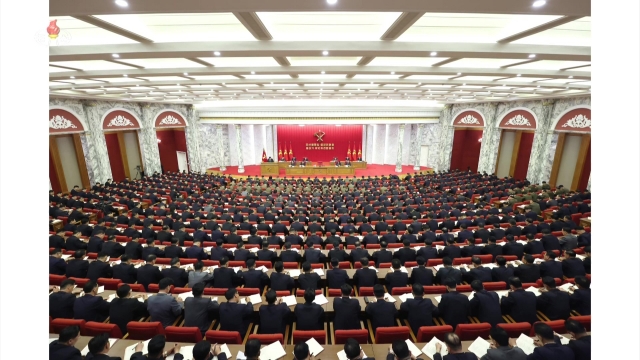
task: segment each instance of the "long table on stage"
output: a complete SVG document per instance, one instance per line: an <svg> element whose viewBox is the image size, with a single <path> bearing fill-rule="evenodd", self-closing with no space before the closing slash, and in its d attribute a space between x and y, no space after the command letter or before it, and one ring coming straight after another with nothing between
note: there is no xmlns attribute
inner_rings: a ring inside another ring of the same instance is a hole
<svg viewBox="0 0 640 360"><path fill-rule="evenodd" d="M352 161L352 167L358 169L366 169L367 167L367 162L365 161ZM282 161L281 162L269 163L272 164L276 164L281 168L288 168L290 164L290 162ZM332 164L332 162L330 161L323 162L328 165ZM310 161L307 163L313 164L317 164L317 162ZM343 162L344 164L344 160L340 160Z"/></svg>
<svg viewBox="0 0 640 360"><path fill-rule="evenodd" d="M355 175L355 168L342 166L338 167L334 166L308 166L304 167L289 167L285 168L285 175L307 175L311 176L320 175Z"/></svg>

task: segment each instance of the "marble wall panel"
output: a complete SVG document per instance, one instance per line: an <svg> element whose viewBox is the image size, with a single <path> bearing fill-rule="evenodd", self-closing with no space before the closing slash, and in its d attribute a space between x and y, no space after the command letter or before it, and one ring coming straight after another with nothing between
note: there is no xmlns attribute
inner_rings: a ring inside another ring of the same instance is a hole
<svg viewBox="0 0 640 360"><path fill-rule="evenodd" d="M383 152L383 164L392 165L396 164L398 144L398 137L399 125L395 124L387 124L386 127L385 142L385 146Z"/></svg>

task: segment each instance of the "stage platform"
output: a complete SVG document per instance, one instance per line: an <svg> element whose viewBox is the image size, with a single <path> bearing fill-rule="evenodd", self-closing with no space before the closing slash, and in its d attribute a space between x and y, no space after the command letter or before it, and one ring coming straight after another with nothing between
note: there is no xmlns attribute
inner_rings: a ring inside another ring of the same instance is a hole
<svg viewBox="0 0 640 360"><path fill-rule="evenodd" d="M416 172L433 172L432 168L422 166L420 170L413 170L413 166L402 166L402 172L396 174L394 165L382 165L368 164L366 169L355 169L355 176L359 177L364 176L379 176L395 174L398 175L414 174ZM222 174L234 176L234 177L259 176L261 171L260 165L253 165L249 166L245 166L245 173L239 174L237 166L228 166L225 171L221 172L219 168L211 168L207 170L207 173L216 174ZM280 175L277 177L300 178L307 178L307 175L299 176L285 175L285 168L280 169ZM332 176L335 178L350 177L350 176L327 175L326 177L330 178Z"/></svg>

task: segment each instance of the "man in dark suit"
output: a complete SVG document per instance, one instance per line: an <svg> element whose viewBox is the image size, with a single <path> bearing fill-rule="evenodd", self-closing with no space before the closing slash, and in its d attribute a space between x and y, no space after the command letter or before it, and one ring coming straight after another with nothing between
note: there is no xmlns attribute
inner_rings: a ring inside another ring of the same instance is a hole
<svg viewBox="0 0 640 360"><path fill-rule="evenodd" d="M441 284L445 284L446 278L453 278L457 284L461 284L462 279L462 275L461 271L452 267L452 259L446 256L443 260L443 266L445 267L439 269L436 274L435 279L436 283Z"/></svg>
<svg viewBox="0 0 640 360"><path fill-rule="evenodd" d="M284 333L287 324L291 315L291 311L287 305L283 303L281 298L277 299L276 293L273 289L266 292L265 298L267 303L266 305L261 305L259 309L260 322L259 331L262 334L267 334Z"/></svg>
<svg viewBox="0 0 640 360"><path fill-rule="evenodd" d="M108 236L108 241L103 243L102 248L102 252L106 253L109 257L114 258L118 258L125 253L125 247L121 244L117 242L114 235Z"/></svg>
<svg viewBox="0 0 640 360"><path fill-rule="evenodd" d="M235 227L234 227L229 230L230 232L230 234L226 236L225 241L226 243L231 244L237 244L244 241L242 239L238 234L237 236L236 231Z"/></svg>
<svg viewBox="0 0 640 360"><path fill-rule="evenodd" d="M460 243L464 243L467 239L474 240L474 233L468 230L467 229L467 225L463 223L460 227L461 231L459 233L458 231L457 242Z"/></svg>
<svg viewBox="0 0 640 360"><path fill-rule="evenodd" d="M523 256L522 261L519 266L514 268L514 276L519 278L522 283L532 283L537 281L541 277L540 272L540 267L534 263L534 259L532 255L528 254Z"/></svg>
<svg viewBox="0 0 640 360"><path fill-rule="evenodd" d="M426 241L425 239L425 246L418 250L416 254L417 257L423 257L426 262L430 259L434 259L438 258L438 253L436 249L432 247L432 241L431 239L427 239Z"/></svg>
<svg viewBox="0 0 640 360"><path fill-rule="evenodd" d="M436 236L438 241L448 242L448 240L452 240L455 241L454 235L449 233L449 229L447 228L442 228L442 234Z"/></svg>
<svg viewBox="0 0 640 360"><path fill-rule="evenodd" d="M501 313L499 295L492 291L486 291L483 286L482 282L478 280L474 280L471 284L471 286L474 291L474 295L469 304L469 315L478 317L479 321L488 323L494 326L499 323L503 322Z"/></svg>
<svg viewBox="0 0 640 360"><path fill-rule="evenodd" d="M371 322L373 332L375 333L378 327L391 327L396 325L397 310L394 303L388 302L384 299L385 292L384 287L380 284L376 284L373 289L376 300L368 303L365 309L367 316Z"/></svg>
<svg viewBox="0 0 640 360"><path fill-rule="evenodd" d="M67 269L67 265L65 260L61 258L62 256L62 250L59 248L55 248L49 257L49 274L58 275L65 275Z"/></svg>
<svg viewBox="0 0 640 360"><path fill-rule="evenodd" d="M494 282L498 282L502 281L503 282L508 283L509 278L514 277L514 271L513 267L506 267L506 259L501 255L496 257L496 262L498 267L491 269L492 278Z"/></svg>
<svg viewBox="0 0 640 360"><path fill-rule="evenodd" d="M439 314L439 310L430 299L424 299L424 289L422 284L418 283L414 283L412 289L413 299L407 299L400 307L400 315L406 317L413 332L416 334L421 326L433 326L433 317L437 317Z"/></svg>
<svg viewBox="0 0 640 360"><path fill-rule="evenodd" d="M117 289L116 293L117 297L111 301L111 305L109 309L109 322L118 326L123 334L127 334L127 324L131 321L138 321L142 318L148 316L146 294L133 297L131 293L131 289L128 284L124 284ZM139 301L139 299L143 299L144 301Z"/></svg>
<svg viewBox="0 0 640 360"><path fill-rule="evenodd" d="M198 327L200 330L203 337L205 334L218 312L219 306L218 301L212 301L211 298L202 296L205 286L206 285L202 282L195 284L192 290L193 297L188 297L184 302L184 327Z"/></svg>
<svg viewBox="0 0 640 360"><path fill-rule="evenodd" d="M299 263L301 259L301 256L298 251L292 249L291 243L287 242L285 242L284 247L284 251L283 249L280 253L280 260L283 262L294 262Z"/></svg>
<svg viewBox="0 0 640 360"><path fill-rule="evenodd" d="M458 284L454 278L448 278L444 283L447 287L447 293L443 294L440 302L437 306L441 316L447 325L451 325L455 329L458 324L464 324L468 323L467 313L468 315L469 301L468 296L457 292L456 289L456 285Z"/></svg>
<svg viewBox="0 0 640 360"><path fill-rule="evenodd" d="M414 267L411 274L409 281L412 284L420 284L424 286L429 286L433 285L434 277L432 270L425 267L426 262L424 258L419 255L416 259L418 266Z"/></svg>
<svg viewBox="0 0 640 360"><path fill-rule="evenodd" d="M521 259L524 253L524 245L515 241L515 238L511 235L507 235L506 238L507 241L505 245L503 245L503 255L513 255L517 257L519 259Z"/></svg>
<svg viewBox="0 0 640 360"><path fill-rule="evenodd" d="M277 259L277 253L268 248L270 244L266 241L263 241L261 249L256 252L256 256L257 260L262 261L270 261L274 264Z"/></svg>
<svg viewBox="0 0 640 360"><path fill-rule="evenodd" d="M62 329L57 340L50 342L49 347L49 360L80 360L83 358L80 351L76 346L77 342L80 338L80 326L74 325Z"/></svg>
<svg viewBox="0 0 640 360"><path fill-rule="evenodd" d="M586 272L582 261L576 257L575 251L571 250L565 250L565 259L561 262L562 266L563 275L568 278L575 278L578 276L585 276Z"/></svg>
<svg viewBox="0 0 640 360"><path fill-rule="evenodd" d="M229 288L225 294L227 301L220 304L219 307L220 330L227 331L238 331L242 337L244 337L248 328L248 326L253 316L253 305L247 297L245 300L246 304L240 304L240 296L235 288ZM214 280L216 275L214 273Z"/></svg>
<svg viewBox="0 0 640 360"><path fill-rule="evenodd" d="M587 232L585 232L584 228L581 226L577 226L576 229L578 245L580 247L586 246L590 246L591 242L591 233Z"/></svg>
<svg viewBox="0 0 640 360"><path fill-rule="evenodd" d="M543 278L544 289L540 289L541 294L537 299L537 309L542 312L551 320L567 319L570 315L571 308L570 307L570 296L566 293L557 289L555 281L552 277L547 276Z"/></svg>
<svg viewBox="0 0 640 360"><path fill-rule="evenodd" d="M571 308L577 312L581 315L591 315L591 297L590 280L583 276L578 276L574 279L578 289L573 290L569 290L570 294L570 302Z"/></svg>
<svg viewBox="0 0 640 360"><path fill-rule="evenodd" d="M466 269L461 267L460 271L462 272L462 280L468 283L470 283L475 280L479 280L482 282L492 282L492 269L482 266L482 260L478 257L473 256L469 271Z"/></svg>
<svg viewBox="0 0 640 360"><path fill-rule="evenodd" d="M179 239L176 237L172 237L171 240L171 245L168 246L164 248L164 257L167 258L173 259L174 258L186 258L186 255L183 249L179 245Z"/></svg>
<svg viewBox="0 0 640 360"><path fill-rule="evenodd" d="M573 351L569 346L564 346L558 343L556 343L554 331L550 326L545 323L539 322L532 327L535 334L535 342L539 345L535 347L533 353L527 356L527 360L571 360L575 359Z"/></svg>
<svg viewBox="0 0 640 360"><path fill-rule="evenodd" d="M319 283L321 279L319 275L312 271L310 262L305 262L302 266L302 274L298 277L298 281L300 285L300 289L305 290L311 289L315 291L319 287Z"/></svg>
<svg viewBox="0 0 640 360"><path fill-rule="evenodd" d="M143 285L147 291L150 283L157 284L163 279L163 275L157 266L155 266L156 256L154 255L149 255L146 260L146 264L137 269L137 279L138 283Z"/></svg>
<svg viewBox="0 0 640 360"><path fill-rule="evenodd" d="M185 269L180 268L180 259L176 257L171 259L171 268L163 269L161 272L164 278L171 278L175 287L185 287L188 282L188 275Z"/></svg>
<svg viewBox="0 0 640 360"><path fill-rule="evenodd" d="M121 260L120 264L115 265L112 267L113 277L115 279L120 279L123 283L130 284L134 284L137 279L137 270L131 262L131 259L127 255L123 255L120 260Z"/></svg>
<svg viewBox="0 0 640 360"><path fill-rule="evenodd" d="M416 251L411 248L410 245L410 241L408 240L404 240L403 243L403 248L398 249L393 255L394 258L400 261L401 265L404 266L405 262L410 261L415 261L416 259Z"/></svg>
<svg viewBox="0 0 640 360"><path fill-rule="evenodd" d="M220 267L215 269L213 275L213 288L234 288L237 286L241 285L242 277L232 268L228 268L228 257L223 257L220 261Z"/></svg>
<svg viewBox="0 0 640 360"><path fill-rule="evenodd" d="M541 241L537 240L534 238L534 234L528 234L526 235L526 239L527 243L524 247L524 253L533 255L540 254L545 251L544 246Z"/></svg>
<svg viewBox="0 0 640 360"><path fill-rule="evenodd" d="M438 256L441 257L448 257L453 259L456 258L460 258L461 256L461 249L459 246L455 245L455 241L453 238L449 238L446 242L446 246L442 249L438 251Z"/></svg>
<svg viewBox="0 0 640 360"><path fill-rule="evenodd" d="M324 328L323 324L324 322L324 309L319 305L314 303L315 297L315 290L311 289L306 289L304 295L304 304L297 304L294 309L294 313L296 318L297 329L302 330L320 330Z"/></svg>
<svg viewBox="0 0 640 360"><path fill-rule="evenodd" d="M260 289L260 293L262 293L265 286L269 283L269 278L266 273L261 270L256 270L255 265L255 259L249 259L245 262L248 269L247 271L242 273L242 277L244 282L245 288L256 288Z"/></svg>
<svg viewBox="0 0 640 360"><path fill-rule="evenodd" d="M406 287L408 283L408 273L402 271L401 269L402 265L398 259L392 259L392 265L393 271L386 273L385 280L387 287L389 291L396 287Z"/></svg>
<svg viewBox="0 0 640 360"><path fill-rule="evenodd" d="M169 226L165 225L163 225L162 228L163 229L156 234L156 239L162 242L168 242L171 240L172 236L172 235L169 231Z"/></svg>
<svg viewBox="0 0 640 360"><path fill-rule="evenodd" d="M313 244L310 242L308 240L306 246L308 247L304 252L303 257L304 261L311 263L323 263L326 261L326 257L320 250L313 248Z"/></svg>
<svg viewBox="0 0 640 360"><path fill-rule="evenodd" d="M98 278L112 278L112 269L110 265L107 261L108 255L100 251L97 256L97 260L94 261L89 264L87 272L87 278L88 278L96 282Z"/></svg>
<svg viewBox="0 0 640 360"><path fill-rule="evenodd" d="M362 241L365 246L369 244L379 244L380 240L376 233L371 232L364 236Z"/></svg>
<svg viewBox="0 0 640 360"><path fill-rule="evenodd" d="M49 236L49 247L52 248L57 248L64 249L65 247L65 241L64 237L65 231L64 229L59 229L55 235L53 235Z"/></svg>
<svg viewBox="0 0 640 360"><path fill-rule="evenodd" d="M392 262L393 258L393 253L387 250L387 242L384 240L380 242L381 250L376 251L372 254L372 258L375 262L377 268L381 263L388 263Z"/></svg>
<svg viewBox="0 0 640 360"><path fill-rule="evenodd" d="M280 234L289 235L289 231L286 226L280 222L280 218L276 218L275 222L272 227L272 233L275 234Z"/></svg>
<svg viewBox="0 0 640 360"><path fill-rule="evenodd" d="M65 249L71 251L79 250L83 249L87 250L87 245L84 241L79 238L81 235L80 231L76 230L72 235L68 237L65 243Z"/></svg>
<svg viewBox="0 0 640 360"><path fill-rule="evenodd" d="M562 250L560 243L557 237L551 234L551 232L547 229L543 229L542 234L543 235L540 241L542 242L545 251L550 252L554 250Z"/></svg>
<svg viewBox="0 0 640 360"><path fill-rule="evenodd" d="M481 249L481 254L491 254L493 257L493 261L495 261L496 257L500 255L502 255L503 250L502 246L496 244L496 240L494 236L490 236L488 240L488 244L484 246L482 250Z"/></svg>
<svg viewBox="0 0 640 360"><path fill-rule="evenodd" d="M333 301L333 306L335 314L334 319L334 326L336 330L348 330L361 329L359 315L361 311L361 307L357 299L351 299L350 296L353 290L351 286L345 283L341 287L341 297L335 297Z"/></svg>
<svg viewBox="0 0 640 360"><path fill-rule="evenodd" d="M487 243L491 235L489 231L490 230L488 230L484 228L484 223L479 221L478 225L478 229L474 232L474 238L480 238L482 241L482 243Z"/></svg>
<svg viewBox="0 0 640 360"><path fill-rule="evenodd" d="M92 235L87 244L87 252L92 253L97 253L101 251L102 250L102 246L104 242L103 238L104 234L103 232L99 232L93 236Z"/></svg>
<svg viewBox="0 0 640 360"><path fill-rule="evenodd" d="M337 258L331 258L331 265L332 269L326 271L325 275L326 279L327 287L330 289L336 289L340 288L349 281L349 277L345 269L339 269L339 262Z"/></svg>
<svg viewBox="0 0 640 360"><path fill-rule="evenodd" d="M369 260L364 257L360 259L361 269L357 269L353 277L353 284L359 289L362 287L372 287L376 284L378 280L377 275L377 270L369 268Z"/></svg>
<svg viewBox="0 0 640 360"><path fill-rule="evenodd" d="M364 258L368 258L369 256L369 252L365 249L363 249L361 244L360 241L356 241L355 245L355 249L351 250L349 255L350 257L350 261L354 264L364 257Z"/></svg>
<svg viewBox="0 0 640 360"><path fill-rule="evenodd" d="M142 259L142 252L143 248L141 242L142 241L144 241L138 237L135 237L125 245L125 255L126 255L133 260L138 260Z"/></svg>
<svg viewBox="0 0 640 360"><path fill-rule="evenodd" d="M511 316L516 322L527 322L531 324L538 322L536 308L536 303L537 299L534 293L526 291L522 288L522 283L520 279L516 277L509 279L510 292L501 298L501 309L503 314Z"/></svg>
<svg viewBox="0 0 640 360"><path fill-rule="evenodd" d="M100 296L98 296L98 285L96 281L92 280L86 283L83 288L84 296L77 298L73 306L74 315L74 319L81 319L87 321L102 322L106 320L109 314L110 303L105 300Z"/></svg>
<svg viewBox="0 0 640 360"><path fill-rule="evenodd" d="M567 345L567 347L571 348L575 356L575 359L591 359L591 335L588 334L583 325L579 322L575 320L571 319L567 319L564 324L567 331L571 336L571 339Z"/></svg>
<svg viewBox="0 0 640 360"><path fill-rule="evenodd" d="M333 248L329 251L328 256L329 259L336 259L340 262L347 261L349 260L349 254L344 250L340 248L340 242L336 240L333 244Z"/></svg>
<svg viewBox="0 0 640 360"><path fill-rule="evenodd" d="M284 267L282 261L277 261L274 266L274 270L270 276L270 288L275 291L279 291L290 290L294 287L294 282L293 278L284 272Z"/></svg>
<svg viewBox="0 0 640 360"><path fill-rule="evenodd" d="M52 292L49 296L49 314L53 319L60 318L72 319L74 315L73 307L76 300L76 295L72 293L75 286L75 281L72 279L66 279L61 282L60 288L54 287Z"/></svg>
<svg viewBox="0 0 640 360"><path fill-rule="evenodd" d="M88 261L84 259L86 252L83 250L76 250L74 254L74 259L70 260L66 265L66 278L72 277L79 278L86 278L87 273L89 265Z"/></svg>
<svg viewBox="0 0 640 360"><path fill-rule="evenodd" d="M545 277L547 276L555 278L563 279L564 275L563 270L562 263L558 261L555 261L556 257L555 253L549 252L544 255L544 261L540 265L540 269L541 277Z"/></svg>
<svg viewBox="0 0 640 360"><path fill-rule="evenodd" d="M186 247L185 253L186 257L190 259L204 260L207 259L208 255L207 254L201 246L201 242L199 240L195 239L192 246L187 248Z"/></svg>

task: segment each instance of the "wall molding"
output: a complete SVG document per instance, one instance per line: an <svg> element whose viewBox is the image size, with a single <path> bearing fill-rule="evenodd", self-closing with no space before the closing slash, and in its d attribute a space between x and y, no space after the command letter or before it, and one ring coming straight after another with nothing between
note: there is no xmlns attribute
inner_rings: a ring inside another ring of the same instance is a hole
<svg viewBox="0 0 640 360"><path fill-rule="evenodd" d="M336 120L335 118L387 118L387 120L401 118L416 118L437 119L440 114L440 110L436 111L325 111L316 111L312 110L294 111L222 111L200 110L199 113L201 120L209 118L303 118L329 118Z"/></svg>

